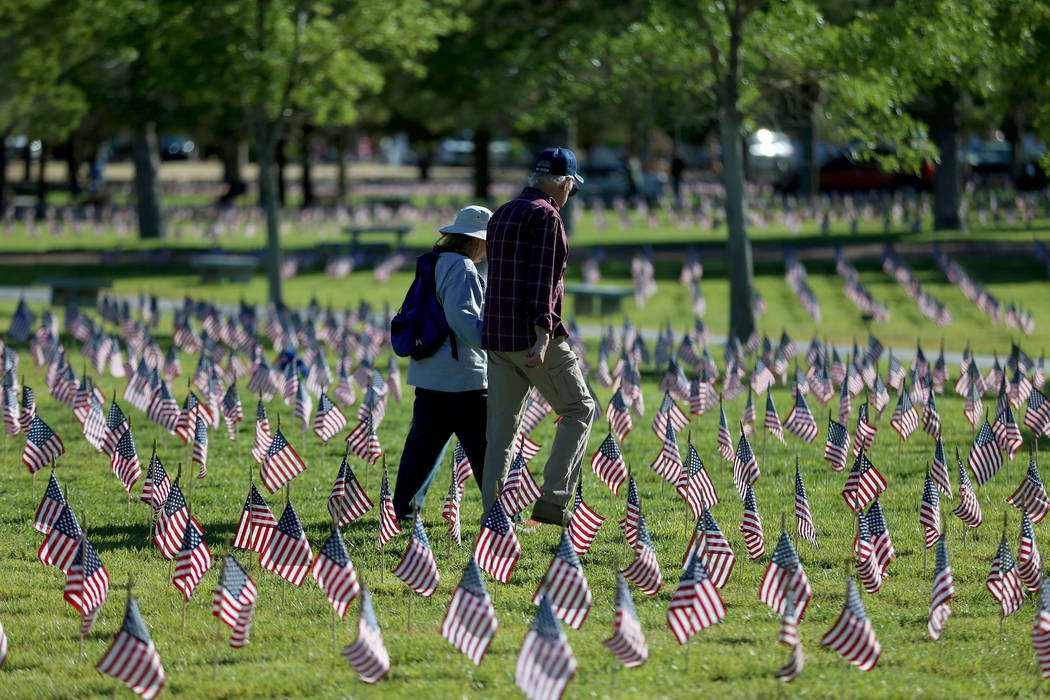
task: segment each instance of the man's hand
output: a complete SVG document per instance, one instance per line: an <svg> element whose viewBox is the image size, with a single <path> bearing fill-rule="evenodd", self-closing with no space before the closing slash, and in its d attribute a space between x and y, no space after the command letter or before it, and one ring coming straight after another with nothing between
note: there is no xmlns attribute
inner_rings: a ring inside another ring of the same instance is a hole
<svg viewBox="0 0 1050 700"><path fill-rule="evenodd" d="M542 365L544 361L546 349L550 338L550 331L546 329L536 326L536 341L532 347L526 352L524 365L526 369L534 369Z"/></svg>

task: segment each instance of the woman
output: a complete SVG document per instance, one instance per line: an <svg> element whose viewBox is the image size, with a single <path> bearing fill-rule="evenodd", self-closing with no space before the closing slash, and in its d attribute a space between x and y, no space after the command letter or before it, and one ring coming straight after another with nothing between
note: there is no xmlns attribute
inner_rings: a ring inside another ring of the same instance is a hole
<svg viewBox="0 0 1050 700"><path fill-rule="evenodd" d="M453 224L439 229L441 236L433 249L440 254L434 270L436 293L455 341L454 357L451 337L431 356L421 360L410 359L406 383L416 388L412 422L401 457L393 498L395 513L399 519L412 518L413 508L420 506L450 438L454 433L462 445L480 488L486 448L487 359L480 345L485 284L476 267L486 254L486 227L492 211L472 204L462 209Z"/></svg>

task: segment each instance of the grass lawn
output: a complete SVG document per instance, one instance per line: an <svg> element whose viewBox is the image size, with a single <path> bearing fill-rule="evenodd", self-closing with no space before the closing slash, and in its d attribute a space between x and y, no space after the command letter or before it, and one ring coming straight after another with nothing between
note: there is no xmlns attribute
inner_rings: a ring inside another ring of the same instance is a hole
<svg viewBox="0 0 1050 700"><path fill-rule="evenodd" d="M678 439L683 450L690 434L722 499L712 512L734 548L738 561L723 592L728 617L680 647L665 624L666 607L680 577L682 556L692 526L685 503L648 468L661 446L648 426L660 398L655 370L644 375L646 411L622 447L637 476L641 500L665 579L659 594L649 599L634 589L634 599L649 643L650 661L639 669L625 670L600 643L611 634L615 570L625 565L623 539L614 521L623 516L624 497L614 498L589 469L589 460L608 429L603 420L592 432L583 469L585 498L607 521L583 563L595 604L581 631L567 631L580 668L565 697L694 697L703 690L724 697L769 697L783 693L775 676L788 651L776 642L778 617L758 600L759 585L785 516L793 531L793 468L799 457L821 547L798 546L815 595L799 628L807 657L805 671L789 690L819 697L1020 696L1042 691L1030 638L1034 602L1006 620L1000 642L998 606L983 586L1007 511L1010 547L1016 548L1020 513L1003 502L1023 476L1026 459L1021 455L978 493L986 523L966 537L947 500L943 504L957 594L941 643L930 642L926 630L934 556L925 571L918 512L924 471L934 448L921 429L902 448L885 415L870 456L890 484L882 502L898 556L880 593L862 598L884 651L874 672L861 674L818 643L842 610L845 562L851 555L852 518L839 493L845 474L828 475L823 457L824 429L814 444L753 439L762 475L755 489L765 528L767 556L750 563L737 528L742 515L727 463L715 451L717 413L696 417ZM43 377L23 351L24 381L37 390L40 415L62 435L68 450L56 473L112 578L109 599L78 658L78 614L62 600L63 575L35 560L41 537L30 526L48 476L42 471L34 481L18 461L24 438L3 438L7 468L0 473L0 553L0 619L10 641L10 656L0 675L0 697L96 697L111 694L114 682L93 669L121 625L125 580L134 575L136 597L168 674L167 694L191 697L521 697L513 683L515 659L535 609L530 600L557 544L558 532L549 526L520 536L525 551L507 586L486 579L501 627L481 667L475 669L440 637L440 624L477 532L480 507L476 488L468 484L463 507L464 548L447 552L440 510L450 474L443 469L422 511L443 579L433 598L420 599L390 573L405 548L405 534L388 544L385 559L375 552L379 513L371 511L343 531L360 578L371 589L393 668L377 687L366 687L331 647L331 609L310 576L298 590L252 562L249 569L260 590L248 648L228 648L229 629L223 627L217 680L211 681L217 623L209 611L218 569L207 573L186 609L185 633L180 628L182 597L171 584L167 565L148 538L146 507L135 498L127 515L126 498L104 458L73 432L69 410L45 395ZM211 434L208 478L196 482L185 468L188 497L216 560L235 529L246 493L251 433L243 424L238 445L229 441L222 429ZM288 406L278 398L268 406L272 423L280 414L286 434L308 466L291 485L291 498L316 552L330 528L326 504L346 429L326 451L312 434L300 435ZM189 460L190 449L123 402L144 464L154 439L170 473ZM392 404L378 432L392 473L396 471L412 408L410 394L402 404ZM959 397L939 397L946 451L966 453L972 440ZM788 289L772 275L759 278L773 319L797 303L792 298L773 306ZM352 466L377 503L380 472L353 459ZM548 418L532 436L546 447L531 465L539 475L554 433ZM339 649L355 639L357 604L335 631ZM773 392L782 420L791 405L787 388ZM730 426L740 419L744 398L726 406ZM331 292L333 304L352 307L358 299ZM404 284L403 276L376 291L375 300ZM1050 553L1044 523L1035 529L1040 546ZM283 506L283 493L267 497L277 515ZM101 377L98 383L108 395L119 382ZM295 301L308 296L306 287L291 286ZM811 404L821 425L827 409ZM180 403L186 392L177 380L174 390ZM196 358L182 356L182 367L193 368ZM198 288L195 293L209 299L214 289ZM969 329L975 338L986 333L984 326ZM252 416L255 402L246 401L245 414ZM825 286L815 288L825 305ZM610 392L597 389L603 405ZM714 282L704 288L715 299Z"/></svg>

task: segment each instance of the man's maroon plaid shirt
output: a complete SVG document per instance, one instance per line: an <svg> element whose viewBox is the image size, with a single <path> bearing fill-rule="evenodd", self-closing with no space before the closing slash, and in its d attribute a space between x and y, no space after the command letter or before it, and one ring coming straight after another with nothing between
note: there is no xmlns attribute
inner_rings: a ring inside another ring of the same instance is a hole
<svg viewBox="0 0 1050 700"><path fill-rule="evenodd" d="M519 196L500 207L490 219L487 229L488 270L482 333L482 347L487 350L509 352L526 350L535 343L535 325L550 330L552 337L566 336L567 332L562 322L563 282L568 250L566 234L560 214L551 197L538 189L527 186Z"/></svg>

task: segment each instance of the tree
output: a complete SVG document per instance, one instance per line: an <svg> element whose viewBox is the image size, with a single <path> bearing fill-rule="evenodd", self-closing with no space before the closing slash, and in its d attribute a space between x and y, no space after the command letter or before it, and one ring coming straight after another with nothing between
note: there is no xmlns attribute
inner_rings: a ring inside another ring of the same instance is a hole
<svg viewBox="0 0 1050 700"><path fill-rule="evenodd" d="M453 0L373 0L367 2L304 0L227 0L198 5L197 29L219 37L227 51L220 61L226 93L240 105L259 165L260 204L265 214L267 233L267 270L270 302L281 303L280 252L275 167L277 144L285 137L288 124L308 121L320 128L352 124L357 116L356 105L363 95L381 89L385 70L392 66L413 67L420 53L435 48L437 37L457 27L460 20Z"/></svg>

